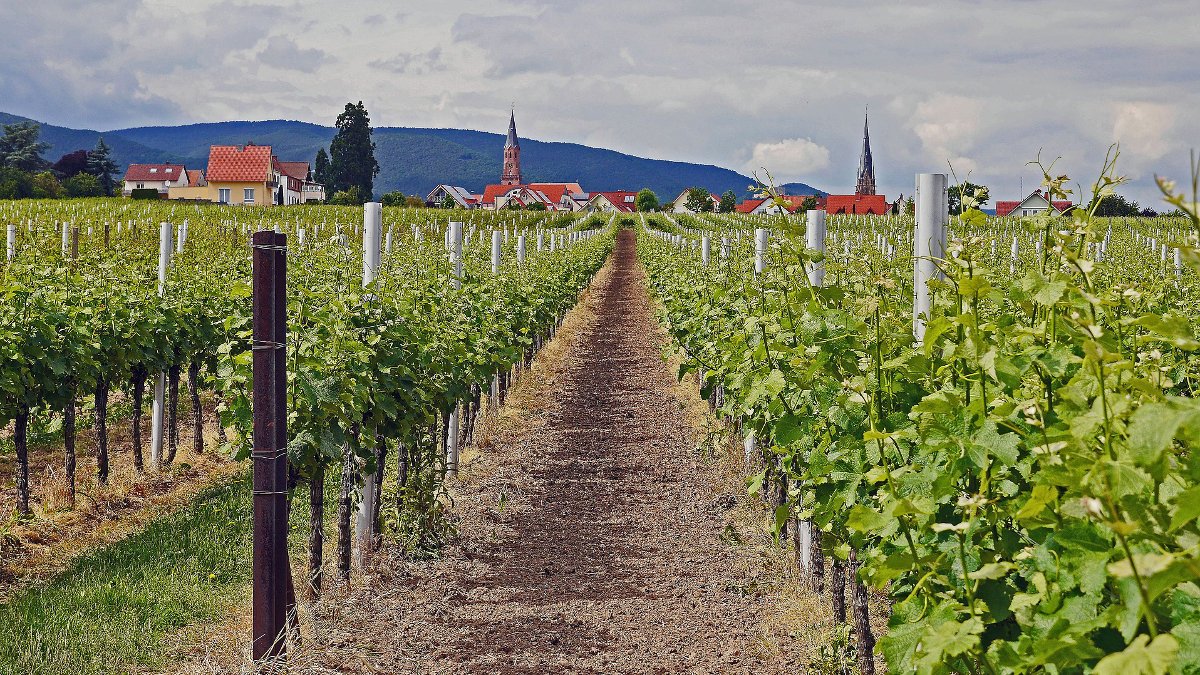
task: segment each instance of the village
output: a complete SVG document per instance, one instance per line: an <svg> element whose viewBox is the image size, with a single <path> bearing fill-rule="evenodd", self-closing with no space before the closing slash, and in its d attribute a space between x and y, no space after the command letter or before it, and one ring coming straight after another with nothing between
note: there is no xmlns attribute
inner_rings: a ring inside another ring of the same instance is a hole
<svg viewBox="0 0 1200 675"><path fill-rule="evenodd" d="M177 164L131 164L123 177L123 196L247 206L280 206L326 202L326 186L316 181L312 167L307 161L282 161L269 146L249 142L244 145L211 145L206 169L200 170ZM526 182L523 177L520 145L514 111L510 115L499 181L478 193L450 182L438 184L423 197L424 206L436 208L497 210L510 209L580 212L629 213L639 211L638 190L589 190L576 181L548 182ZM722 203L722 195L699 186L689 188L649 210L683 213L730 211L748 215L794 214L815 209L831 214L875 216L900 214L906 206L903 195L890 203L885 195L876 194L875 170L866 118L854 192L846 194L755 194L731 205ZM1053 215L1060 215L1071 207L1069 202L1059 201L1050 204L1039 190L1017 200L996 202L996 215L1031 216L1049 209Z"/></svg>

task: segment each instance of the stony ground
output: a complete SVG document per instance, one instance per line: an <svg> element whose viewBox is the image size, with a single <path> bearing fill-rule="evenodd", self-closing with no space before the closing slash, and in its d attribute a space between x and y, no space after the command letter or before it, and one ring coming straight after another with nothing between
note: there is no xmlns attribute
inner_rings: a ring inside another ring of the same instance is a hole
<svg viewBox="0 0 1200 675"><path fill-rule="evenodd" d="M437 562L384 562L357 591L325 600L316 609L310 642L325 648L300 656L309 672L516 673L748 673L799 672L798 655L765 634L763 617L772 601L755 591L745 572L762 566L747 547L731 546L720 538L738 493L717 491L713 464L701 459L674 376L662 357L663 334L654 319L631 231L622 231L614 257L560 333L556 349L514 394L497 432L468 463L454 497L461 519L458 539Z"/></svg>

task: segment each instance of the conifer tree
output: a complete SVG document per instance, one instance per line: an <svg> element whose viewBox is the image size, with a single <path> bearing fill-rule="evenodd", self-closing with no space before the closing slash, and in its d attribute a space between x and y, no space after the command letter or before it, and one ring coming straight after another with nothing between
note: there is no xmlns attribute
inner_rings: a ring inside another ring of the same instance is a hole
<svg viewBox="0 0 1200 675"><path fill-rule="evenodd" d="M369 116L361 100L357 105L348 102L336 122L337 132L330 146L330 186L326 191L334 193L357 187L361 199L370 199L373 194L374 178L379 174L379 166L375 157Z"/></svg>

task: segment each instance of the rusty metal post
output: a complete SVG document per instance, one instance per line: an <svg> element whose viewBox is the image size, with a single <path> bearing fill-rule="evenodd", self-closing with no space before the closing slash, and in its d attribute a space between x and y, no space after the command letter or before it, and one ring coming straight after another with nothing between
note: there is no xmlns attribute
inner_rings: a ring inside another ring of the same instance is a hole
<svg viewBox="0 0 1200 675"><path fill-rule="evenodd" d="M256 661L282 656L286 649L285 636L289 571L286 540L287 527L286 368L286 236L269 230L253 234L253 407L254 425L252 458L253 466L253 657Z"/></svg>

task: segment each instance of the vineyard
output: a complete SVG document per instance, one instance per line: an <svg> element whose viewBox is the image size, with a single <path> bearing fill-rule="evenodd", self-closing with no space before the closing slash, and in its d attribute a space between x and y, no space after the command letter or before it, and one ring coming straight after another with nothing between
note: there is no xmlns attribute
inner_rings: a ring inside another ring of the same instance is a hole
<svg viewBox="0 0 1200 675"><path fill-rule="evenodd" d="M466 450L488 454L479 429L524 379L574 308L597 314L563 351L582 360L543 384L566 407L547 428L555 449L526 460L545 467L504 488L526 503L516 542L477 541L479 559L491 560L495 595L518 586L562 602L626 594L645 604L621 605L630 623L670 604L670 617L714 611L649 587L729 570L711 551L728 543L699 508L685 420L655 374L669 360L712 419L776 551L791 551L804 586L832 627L853 626L823 667L834 673L874 673L878 656L890 671L930 673L1159 673L1200 671L1200 468L1189 451L1200 438L1200 406L1195 401L1200 224L1193 201L1172 197L1185 216L1102 219L1091 210L1115 179L1107 174L1070 216L1014 218L946 215L944 179L923 184L914 216L533 213L313 206L260 209L94 200L0 204L8 242L0 320L0 466L12 468L1 503L14 514L4 529L35 524L82 501L77 481L105 486L117 465L141 475L176 471L181 458L215 454L287 467L280 486L242 485L238 500L278 497L296 565L285 563L287 640L301 643L296 604L346 583L382 549L410 560L437 555L461 538L455 496ZM0 672L126 672L106 662L113 644L97 637L82 648L58 625L40 583L0 578L13 586L0 608ZM598 659L594 640L608 640L635 655L653 645L660 669L745 667L742 653L684 657L659 639L577 631L548 642L555 658L525 662L529 668L621 667ZM445 663L493 669L558 627L548 626L507 649L469 660L477 634L504 643L507 628L462 609L463 601L424 621L464 635ZM254 309L261 255L286 262L285 341L263 340ZM263 361L280 365L286 453L263 456L256 383ZM743 631L761 607L741 596L706 616L703 630ZM62 498L38 482L50 474L32 448L62 445ZM519 592L488 607L511 627L527 620ZM0 531L0 559L18 554L7 529ZM153 627L162 634L207 618L198 616ZM254 655L279 655L282 646L254 643ZM652 310L669 337L653 343ZM1049 192L1064 197L1062 179L1046 178ZM84 425L94 438L84 453L77 443ZM631 586L589 587L613 576ZM588 622L612 621L587 604ZM563 586L550 577L586 575ZM455 573L475 574L473 557ZM661 562L649 571L629 560Z"/></svg>
<svg viewBox="0 0 1200 675"><path fill-rule="evenodd" d="M957 219L930 241L911 220L825 218L810 212L806 227L792 221L769 230L738 219L651 219L639 248L672 334L688 357L681 370L698 374L703 393L742 436L751 487L773 503L781 532L792 518L799 560L817 593L827 593L837 621L846 619L845 585L851 586L859 666L871 673L874 641L867 619L867 586L886 591L890 601L889 629L877 647L895 672L1060 672L1137 673L1190 672L1200 667L1200 615L1196 467L1190 448L1200 432L1200 409L1194 401L1198 225L1193 203L1189 217L1159 220L1094 218L1085 204L1072 218Z"/></svg>

